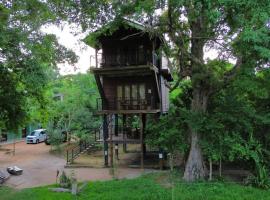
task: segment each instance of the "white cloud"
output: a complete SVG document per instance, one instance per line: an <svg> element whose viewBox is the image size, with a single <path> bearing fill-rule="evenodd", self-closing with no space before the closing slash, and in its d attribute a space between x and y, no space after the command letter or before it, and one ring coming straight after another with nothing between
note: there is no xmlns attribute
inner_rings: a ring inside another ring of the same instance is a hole
<svg viewBox="0 0 270 200"><path fill-rule="evenodd" d="M42 31L49 34L55 34L57 38L59 43L68 48L73 50L77 55L79 58L78 62L73 66L66 63L62 64L58 64L59 70L60 68L60 74L65 75L65 74L86 73L90 66L90 56L95 54L95 53L94 49L86 45L82 40L86 35L86 33L81 33L79 28L74 26L72 26L64 23L59 27L55 25L49 25L42 27Z"/></svg>

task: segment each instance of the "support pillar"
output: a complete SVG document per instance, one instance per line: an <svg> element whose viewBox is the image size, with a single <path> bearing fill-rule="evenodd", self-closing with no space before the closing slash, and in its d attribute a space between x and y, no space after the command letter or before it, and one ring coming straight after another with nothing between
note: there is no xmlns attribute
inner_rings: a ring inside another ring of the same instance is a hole
<svg viewBox="0 0 270 200"><path fill-rule="evenodd" d="M107 115L104 115L103 118L103 137L104 153L104 166L107 167L108 167L108 141L107 143L108 135L108 124Z"/></svg>
<svg viewBox="0 0 270 200"><path fill-rule="evenodd" d="M115 127L114 125L115 129L115 136L118 137L118 114L115 114ZM115 146L115 155L117 160L119 160L119 156L118 143L116 143Z"/></svg>
<svg viewBox="0 0 270 200"><path fill-rule="evenodd" d="M147 153L146 149L146 145L144 141L145 136L144 132L145 134L146 124L146 114L143 114L142 116L143 130L143 155L144 159L146 156L146 151Z"/></svg>
<svg viewBox="0 0 270 200"><path fill-rule="evenodd" d="M145 157L144 152L144 132L146 120L146 114L141 114L140 118L141 118L140 133L140 137L141 153L141 169L144 169L144 155Z"/></svg>
<svg viewBox="0 0 270 200"><path fill-rule="evenodd" d="M113 127L112 116L110 113L109 118L109 124L108 128L109 136L109 143L110 149L109 153L110 159L110 167L113 168L113 152L114 154L113 147Z"/></svg>
<svg viewBox="0 0 270 200"><path fill-rule="evenodd" d="M127 117L124 113L123 115L123 152L126 153L127 151L126 136L126 127L127 123L126 125Z"/></svg>

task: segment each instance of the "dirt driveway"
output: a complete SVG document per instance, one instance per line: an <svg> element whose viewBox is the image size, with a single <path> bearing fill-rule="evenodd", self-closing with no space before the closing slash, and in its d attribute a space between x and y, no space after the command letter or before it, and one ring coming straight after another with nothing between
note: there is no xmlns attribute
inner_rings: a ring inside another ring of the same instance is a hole
<svg viewBox="0 0 270 200"><path fill-rule="evenodd" d="M55 183L56 179L56 170L64 171L63 170L70 174L72 169L64 169L65 161L63 157L50 154L49 152L51 147L43 143L37 144L25 144L25 142L20 142L16 144L16 153L14 156L6 151L2 149L11 149L13 148L12 144L6 145L2 145L0 151L0 170L5 170L9 166L16 165L24 170L23 174L19 176L11 176L9 180L6 183L7 185L18 189L38 186L51 184ZM108 180L112 178L109 174L109 170L105 168L75 168L73 170L76 176L79 181L92 180ZM133 178L138 176L143 172L139 169L118 169L118 178Z"/></svg>

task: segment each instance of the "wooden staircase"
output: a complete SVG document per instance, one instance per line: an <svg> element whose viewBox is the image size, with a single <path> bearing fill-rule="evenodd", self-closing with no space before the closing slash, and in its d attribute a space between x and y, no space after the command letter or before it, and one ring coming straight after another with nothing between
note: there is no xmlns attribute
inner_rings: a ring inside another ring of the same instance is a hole
<svg viewBox="0 0 270 200"><path fill-rule="evenodd" d="M66 152L66 161L67 165L69 165L73 163L76 158L78 158L78 157L92 148L94 148L96 146L96 142L90 141L80 141L78 144L71 149L68 149Z"/></svg>
<svg viewBox="0 0 270 200"><path fill-rule="evenodd" d="M73 163L75 159L92 148L95 148L97 144L103 143L103 125L100 126L100 127L94 130L93 129L94 134L94 138L91 139L93 140L81 140L77 145L72 148L67 150L66 153L66 165L69 165ZM111 123L112 123L112 118L110 121L109 119L106 125L108 128Z"/></svg>

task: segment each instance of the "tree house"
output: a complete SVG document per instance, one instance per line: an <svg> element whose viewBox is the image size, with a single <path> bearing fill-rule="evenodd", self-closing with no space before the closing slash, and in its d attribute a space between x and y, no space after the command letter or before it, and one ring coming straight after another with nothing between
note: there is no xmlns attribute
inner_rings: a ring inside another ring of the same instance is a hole
<svg viewBox="0 0 270 200"><path fill-rule="evenodd" d="M145 151L144 142L144 131L146 123L146 114L152 114L157 115L168 112L169 107L168 90L165 84L166 81L172 81L172 77L169 70L167 59L163 56L161 51L162 41L159 37L153 36L149 33L143 25L125 19L116 23L112 23L93 33L88 38L90 45L96 49L96 66L89 70L94 74L99 91L100 97L97 101L97 113L103 115L103 137L104 147L105 165L108 165L108 154L110 153L111 166L113 163L113 149L118 150L118 144L123 144L124 148L129 143L136 143L141 144L142 156ZM131 138L127 137L129 131L128 130L127 118L134 116L140 117L140 126L137 130L137 136ZM122 127L118 124L121 116ZM110 152L108 152L108 144L110 144ZM142 167L143 165L143 157L142 159Z"/></svg>

